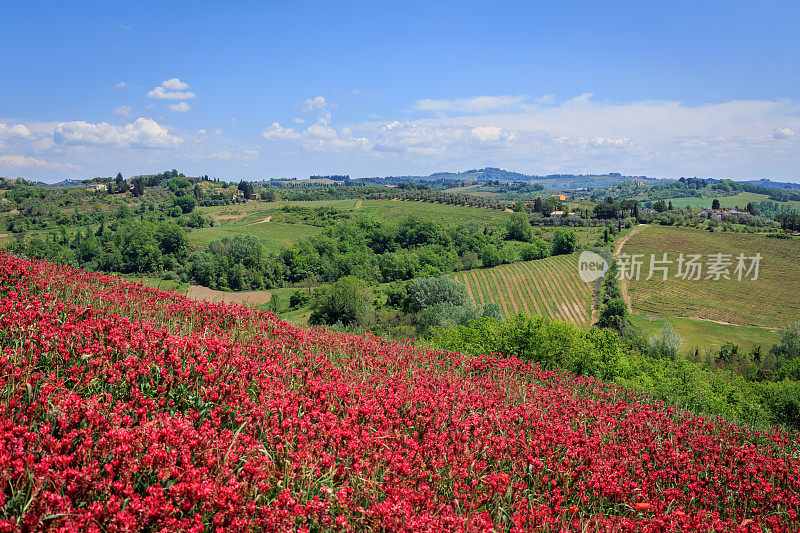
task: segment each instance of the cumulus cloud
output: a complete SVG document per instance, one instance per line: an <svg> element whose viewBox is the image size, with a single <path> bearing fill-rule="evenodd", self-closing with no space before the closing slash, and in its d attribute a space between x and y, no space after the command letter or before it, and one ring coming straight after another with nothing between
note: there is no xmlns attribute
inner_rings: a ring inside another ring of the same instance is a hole
<svg viewBox="0 0 800 533"><path fill-rule="evenodd" d="M91 123L83 121L64 122L56 124L53 134L53 139L56 144L67 145L102 146L113 146L123 148L131 147L142 148L162 148L176 145L182 142L180 138L170 134L167 130L152 119L138 118L132 123L121 126L112 125L105 122L99 123Z"/></svg>
<svg viewBox="0 0 800 533"><path fill-rule="evenodd" d="M169 104L168 107L171 111L176 112L187 112L191 110L191 106L186 102L183 101L176 104Z"/></svg>
<svg viewBox="0 0 800 533"><path fill-rule="evenodd" d="M0 162L0 168L15 174L38 179L74 176L74 170L79 169L88 175L106 175L113 169L128 169L139 172L181 164L181 168L190 168L193 163L202 161L206 170L212 170L215 164L221 164L217 171L226 173L239 166L246 166L257 160L260 154L257 148L239 140L226 137L220 129L209 132L202 130L178 130L146 117L118 125L82 121L11 123L0 120L0 155L5 156Z"/></svg>
<svg viewBox="0 0 800 533"><path fill-rule="evenodd" d="M184 90L189 88L189 85L177 78L171 78L171 79L164 81L161 86L165 89L171 91L179 91Z"/></svg>
<svg viewBox="0 0 800 533"><path fill-rule="evenodd" d="M8 125L0 121L0 139L23 138L23 139L30 138L32 135L30 130L23 124Z"/></svg>
<svg viewBox="0 0 800 533"><path fill-rule="evenodd" d="M273 122L271 126L263 130L262 135L265 139L274 140L285 140L300 139L301 135L291 128L285 128L281 126L279 122Z"/></svg>
<svg viewBox="0 0 800 533"><path fill-rule="evenodd" d="M121 89L126 87L129 85L128 82L124 81L118 82L115 86L116 89Z"/></svg>
<svg viewBox="0 0 800 533"><path fill-rule="evenodd" d="M167 80L147 93L147 97L155 99L167 99L184 100L196 98L196 93L186 90L191 87L177 78L172 78Z"/></svg>
<svg viewBox="0 0 800 533"><path fill-rule="evenodd" d="M490 162L499 166L515 165L538 172L585 171L588 167L662 176L699 175L729 177L770 174L776 177L795 177L800 161L800 103L788 100L749 100L697 105L688 105L675 101L602 102L587 92L559 102L551 95L529 100L519 97L483 97L449 100L420 100L414 106L421 116L401 121L376 118L369 122L339 126L333 125L330 109L317 101L318 117L315 123L302 131L268 128L264 138L296 142L298 147L306 151L363 154L377 158L398 157L433 166L450 165L468 166Z"/></svg>
<svg viewBox="0 0 800 533"><path fill-rule="evenodd" d="M307 113L315 110L328 108L329 104L323 96L315 96L317 97L307 99L304 103L303 108L303 112Z"/></svg>
<svg viewBox="0 0 800 533"><path fill-rule="evenodd" d="M499 140L502 133L502 129L494 126L480 126L475 128L471 132L473 136L482 141L495 141Z"/></svg>

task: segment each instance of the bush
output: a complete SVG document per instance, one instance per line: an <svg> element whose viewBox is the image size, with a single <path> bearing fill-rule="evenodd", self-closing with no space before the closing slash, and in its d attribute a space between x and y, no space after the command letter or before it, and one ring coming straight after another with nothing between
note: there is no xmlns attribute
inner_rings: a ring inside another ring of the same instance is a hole
<svg viewBox="0 0 800 533"><path fill-rule="evenodd" d="M311 299L307 292L302 290L299 290L291 294L289 301L290 307L295 308L301 307L307 303Z"/></svg>
<svg viewBox="0 0 800 533"><path fill-rule="evenodd" d="M313 325L333 325L339 323L345 326L357 326L366 324L372 309L370 304L371 298L366 284L357 278L350 276L345 276L331 285L319 288L315 291L311 300L312 312L308 322Z"/></svg>
<svg viewBox="0 0 800 533"><path fill-rule="evenodd" d="M522 212L517 212L512 215L506 225L506 239L526 242L530 242L533 236L531 226L527 215Z"/></svg>
<svg viewBox="0 0 800 533"><path fill-rule="evenodd" d="M407 308L414 311L418 311L426 308L445 303L455 306L462 306L471 304L466 285L462 283L444 276L439 277L419 278L411 281L407 286L408 298Z"/></svg>
<svg viewBox="0 0 800 533"><path fill-rule="evenodd" d="M561 229L557 229L554 238L552 246L552 255L570 254L576 249L576 236L574 231Z"/></svg>
<svg viewBox="0 0 800 533"><path fill-rule="evenodd" d="M549 256L550 248L546 241L536 238L531 243L523 246L520 251L520 256L522 260L526 261L545 258L545 257Z"/></svg>

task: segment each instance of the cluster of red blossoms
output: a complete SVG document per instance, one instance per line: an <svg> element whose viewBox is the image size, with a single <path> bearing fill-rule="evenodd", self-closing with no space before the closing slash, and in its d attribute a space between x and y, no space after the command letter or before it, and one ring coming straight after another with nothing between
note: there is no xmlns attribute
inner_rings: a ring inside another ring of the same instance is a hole
<svg viewBox="0 0 800 533"><path fill-rule="evenodd" d="M800 529L800 442L795 434L752 432L719 420L705 419L589 378L548 371L514 358L469 356L417 349L412 344L294 327L269 314L238 306L202 303L111 277L0 254L0 531L265 530L498 530L787 531Z"/></svg>

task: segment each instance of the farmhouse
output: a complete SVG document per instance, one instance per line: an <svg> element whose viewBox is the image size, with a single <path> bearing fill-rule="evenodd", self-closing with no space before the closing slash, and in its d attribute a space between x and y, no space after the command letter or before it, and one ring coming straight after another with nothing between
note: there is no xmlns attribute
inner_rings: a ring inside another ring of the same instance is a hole
<svg viewBox="0 0 800 533"><path fill-rule="evenodd" d="M566 201L566 195L562 194L555 194L550 196L552 197L550 198L554 198L560 201Z"/></svg>
<svg viewBox="0 0 800 533"><path fill-rule="evenodd" d="M558 210L560 211L553 211L550 215L551 218L560 218L564 216L565 216L565 211Z"/></svg>

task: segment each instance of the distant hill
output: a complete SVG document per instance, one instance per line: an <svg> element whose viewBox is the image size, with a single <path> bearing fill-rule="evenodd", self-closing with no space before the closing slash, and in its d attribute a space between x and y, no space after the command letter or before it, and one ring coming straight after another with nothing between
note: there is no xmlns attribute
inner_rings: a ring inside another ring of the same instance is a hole
<svg viewBox="0 0 800 533"><path fill-rule="evenodd" d="M744 181L743 183L751 184L751 185L774 189L790 190L795 191L800 191L800 183L780 182L776 182L765 178L758 180L752 180Z"/></svg>
<svg viewBox="0 0 800 533"><path fill-rule="evenodd" d="M434 173L423 179L430 180L490 181L539 183L548 188L557 189L607 188L626 181L641 182L648 184L660 183L666 181L642 176L631 176L618 173L596 174L562 174L540 175L529 175L492 167L457 172L442 172Z"/></svg>

